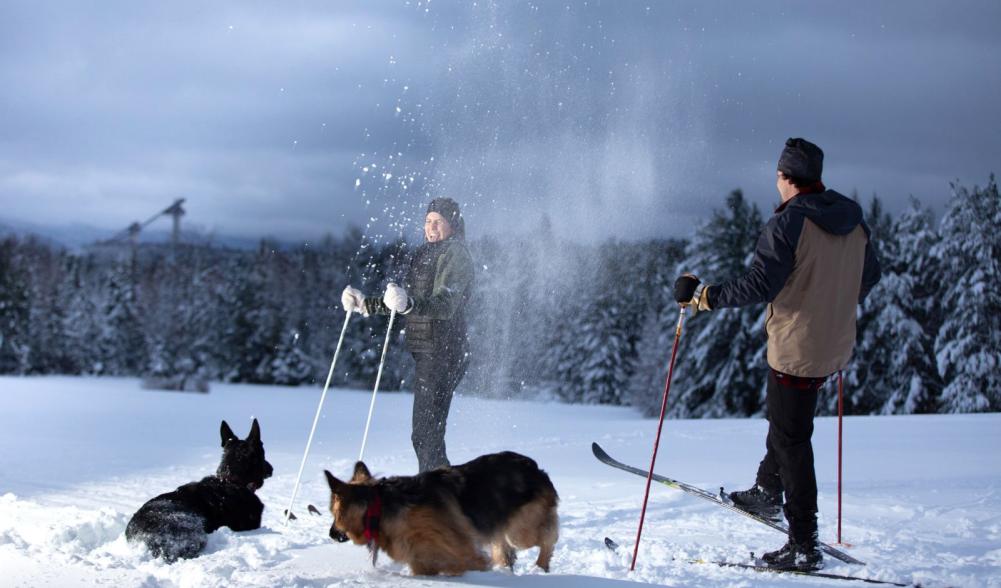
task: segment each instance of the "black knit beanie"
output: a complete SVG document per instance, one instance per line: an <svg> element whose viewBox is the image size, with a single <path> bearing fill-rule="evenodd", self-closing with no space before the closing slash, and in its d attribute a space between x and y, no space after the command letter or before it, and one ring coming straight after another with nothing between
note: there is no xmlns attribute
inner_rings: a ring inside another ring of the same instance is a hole
<svg viewBox="0 0 1001 588"><path fill-rule="evenodd" d="M435 212L441 215L448 222L456 236L460 238L465 238L464 220L461 214L458 203L451 198L441 197L431 201L427 209L427 213Z"/></svg>
<svg viewBox="0 0 1001 588"><path fill-rule="evenodd" d="M778 161L777 170L782 172L785 176L810 182L815 182L821 180L823 165L823 151L816 145L802 138L788 138Z"/></svg>

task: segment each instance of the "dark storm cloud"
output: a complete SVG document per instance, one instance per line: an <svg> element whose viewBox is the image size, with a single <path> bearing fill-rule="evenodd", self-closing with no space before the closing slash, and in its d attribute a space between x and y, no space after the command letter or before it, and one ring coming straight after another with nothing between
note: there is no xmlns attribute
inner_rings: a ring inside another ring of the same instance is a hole
<svg viewBox="0 0 1001 588"><path fill-rule="evenodd" d="M298 4L287 9L259 4L172 3L143 5L123 2L86 5L78 3L6 5L0 37L3 41L0 71L4 117L0 122L0 192L5 215L39 222L81 221L116 228L150 214L177 197L187 197L190 221L229 232L307 237L343 226L343 194L350 194L354 173L350 162L369 144L389 144L398 133L396 121L383 114L385 95L394 92L393 53L413 53L427 44L412 24L413 10L360 10L362 3L329 11L326 3Z"/></svg>
<svg viewBox="0 0 1001 588"><path fill-rule="evenodd" d="M740 187L764 208L774 202L774 162L786 136L807 136L826 149L826 182L844 192L877 193L898 209L909 194L941 206L951 179L983 183L1001 152L1001 78L999 74L998 3L864 3L420 2L169 2L7 2L0 10L0 216L46 224L78 221L117 230L181 197L188 197L189 222L224 233L312 238L352 223L387 232L411 231L428 196L448 193L464 202L472 226L491 231L534 225L545 212L562 233L588 237L683 234L731 189Z"/></svg>

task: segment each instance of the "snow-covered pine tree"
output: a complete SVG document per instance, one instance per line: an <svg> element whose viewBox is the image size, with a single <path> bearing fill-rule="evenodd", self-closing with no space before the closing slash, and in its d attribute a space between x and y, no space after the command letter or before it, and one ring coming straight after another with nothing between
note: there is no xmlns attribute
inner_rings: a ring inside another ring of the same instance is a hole
<svg viewBox="0 0 1001 588"><path fill-rule="evenodd" d="M659 310L651 313L651 317L642 326L638 343L636 367L629 381L629 404L635 407L648 416L655 416L659 414L668 363L675 332L675 324L678 314L678 307L674 302L671 289L664 285L660 291L664 304L659 305Z"/></svg>
<svg viewBox="0 0 1001 588"><path fill-rule="evenodd" d="M234 361L231 372L231 380L239 382L270 383L269 371L280 333L280 327L275 310L269 303L266 291L267 278L266 273L266 248L263 244L256 257L239 264L238 275L234 277L236 284L234 303L234 320L229 343L233 353Z"/></svg>
<svg viewBox="0 0 1001 588"><path fill-rule="evenodd" d="M678 307L673 297L673 284L676 276L674 272L684 253L687 242L678 240L650 242L644 250L644 256L649 268L649 279L644 285L645 298L642 303L635 367L628 383L628 403L647 414L659 414L662 393L678 315Z"/></svg>
<svg viewBox="0 0 1001 588"><path fill-rule="evenodd" d="M72 369L72 364L66 354L66 349L64 345L65 337L63 330L65 310L59 303L58 289L55 285L43 285L36 282L32 288L33 292L29 324L31 340L31 349L30 368L33 373L69 373Z"/></svg>
<svg viewBox="0 0 1001 588"><path fill-rule="evenodd" d="M29 292L28 343L30 350L26 366L31 373L65 373L68 366L65 355L64 338L62 331L62 320L64 309L58 299L58 287L62 271L62 259L65 255L64 250L53 248L31 236L21 242L18 255L20 268L30 270L23 272Z"/></svg>
<svg viewBox="0 0 1001 588"><path fill-rule="evenodd" d="M99 309L98 321L99 329L96 343L101 367L98 373L114 375L135 375L139 373L145 358L145 343L137 309L136 291L132 265L125 262L117 262L107 269L102 287L103 301Z"/></svg>
<svg viewBox="0 0 1001 588"><path fill-rule="evenodd" d="M935 228L935 220L933 212L911 196L909 206L895 222L893 243L897 249L891 253L895 272L909 278L910 286L908 308L911 317L922 331L919 340L921 348L911 345L912 354L898 354L896 364L900 373L909 375L909 379L899 378L902 385L906 380L907 386L896 386L880 411L885 414L898 413L938 413L942 384L934 358L935 337L942 322L942 309L935 294L941 285L938 281L939 263L931 254L941 238Z"/></svg>
<svg viewBox="0 0 1001 588"><path fill-rule="evenodd" d="M591 301L598 297L596 285L599 273L597 260L582 249L571 248L555 253L564 261L560 271L566 279L550 295L558 300L559 313L554 317L546 315L543 320L556 320L556 328L544 329L543 357L539 359L539 365L544 366L543 380L546 391L567 402L583 402L583 378L579 369L587 359L586 355L591 349L580 341L581 334L589 329L587 322L596 320L588 314L594 310Z"/></svg>
<svg viewBox="0 0 1001 588"><path fill-rule="evenodd" d="M556 355L557 392L564 400L594 404L625 404L629 398L629 380L635 368L637 344L641 330L639 318L643 310L644 292L649 276L643 274L648 265L640 263L623 263L623 259L640 262L643 244L631 244L609 241L599 246L597 263L581 273L580 284L564 302L580 304L581 309L577 312L563 308L562 320L568 321L568 329L555 331L556 336L552 342Z"/></svg>
<svg viewBox="0 0 1001 588"><path fill-rule="evenodd" d="M883 278L856 313L856 342L852 359L844 372L844 414L870 414L876 411L890 395L890 383L886 381L892 368L892 359L888 357L887 338L895 335L893 322L903 320L907 313L899 307L887 293L891 291L895 293L909 286L890 276L886 254L893 249L893 220L885 210L880 198L875 193L864 211L864 219L870 230L870 238L880 252ZM837 414L838 402L837 377L832 377L827 385L820 392L818 402L820 414ZM879 329L870 328L885 309ZM912 332L905 325L900 325L907 332Z"/></svg>
<svg viewBox="0 0 1001 588"><path fill-rule="evenodd" d="M221 252L215 255L210 251L197 254L205 257L194 264L189 279L190 283L191 311L186 318L190 349L189 353L193 366L188 375L201 380L222 379L230 365L231 351L226 348L227 334L232 325L233 310L230 302L233 298L232 282L225 273L224 268L235 266L231 254Z"/></svg>
<svg viewBox="0 0 1001 588"><path fill-rule="evenodd" d="M590 404L621 404L631 369L630 365L634 355L630 340L630 335L619 320L619 301L612 295L606 294L593 301L593 305L586 314L586 319L578 322L568 336L558 368L557 379L560 385L558 391L561 397L569 401Z"/></svg>
<svg viewBox="0 0 1001 588"><path fill-rule="evenodd" d="M298 332L294 330L290 330L282 337L271 363L271 377L273 382L281 385L296 386L314 381L312 365L300 346L300 338Z"/></svg>
<svg viewBox="0 0 1001 588"><path fill-rule="evenodd" d="M668 408L670 415L682 417L717 417L760 413L767 366L757 360L765 344L761 318L763 310L759 305L735 309L724 309L701 313L686 323L679 350ZM727 198L724 210L714 210L710 220L698 229L675 273L692 272L709 285L738 277L747 271L755 245L762 229L762 219L759 209L745 200L742 191L734 190ZM659 409L660 397L645 409L649 415Z"/></svg>
<svg viewBox="0 0 1001 588"><path fill-rule="evenodd" d="M881 198L877 194L873 194L873 196L868 207L865 212L865 220L870 229L871 236L878 242L892 239L894 232L894 222L891 216L886 210Z"/></svg>
<svg viewBox="0 0 1001 588"><path fill-rule="evenodd" d="M64 373L75 374L85 374L98 373L100 363L95 343L98 333L95 290L91 285L92 265L85 256L67 256L63 268L63 273L58 289L58 303L63 309L64 315L61 320L61 329L64 334L62 345L69 365Z"/></svg>
<svg viewBox="0 0 1001 588"><path fill-rule="evenodd" d="M173 252L169 258L159 252L151 263L141 271L143 297L142 312L146 338L149 351L144 373L150 386L189 391L205 391L207 380L224 377L226 324L223 320L228 309L215 294L215 287L224 281L218 268L225 267L223 251L192 248Z"/></svg>
<svg viewBox="0 0 1001 588"><path fill-rule="evenodd" d="M942 412L977 412L1001 410L1001 303L999 258L1001 254L1001 199L995 178L992 174L987 185L970 189L953 185L953 195L941 224L941 241L933 249L933 255L941 265L937 276L941 287L936 298L946 312L934 342L938 371L944 383L940 401Z"/></svg>
<svg viewBox="0 0 1001 588"><path fill-rule="evenodd" d="M335 310L339 305L338 289L329 280L325 281L328 274L324 272L322 254L313 243L306 243L295 252L294 258L296 266L294 279L295 289L292 308L285 306L290 315L286 317L286 324L296 325L297 340L296 345L310 371L308 377L303 383L322 384L327 373L328 363L336 343L340 325L335 325L338 319L343 320L344 314Z"/></svg>
<svg viewBox="0 0 1001 588"><path fill-rule="evenodd" d="M871 293L864 307L872 310L867 327L861 334L847 380L851 385L872 389L865 397L868 405L855 407L857 412L892 414L935 413L941 385L933 360L934 334L937 330L937 320L932 292L936 270L930 254L938 239L934 227L933 214L912 197L910 205L876 244L879 248L883 272L882 280ZM868 381L858 379L860 375L868 375ZM852 370L857 366L866 368Z"/></svg>
<svg viewBox="0 0 1001 588"><path fill-rule="evenodd" d="M25 374L29 368L30 344L29 322L31 301L27 275L19 262L19 241L15 238L7 238L0 242L0 373Z"/></svg>

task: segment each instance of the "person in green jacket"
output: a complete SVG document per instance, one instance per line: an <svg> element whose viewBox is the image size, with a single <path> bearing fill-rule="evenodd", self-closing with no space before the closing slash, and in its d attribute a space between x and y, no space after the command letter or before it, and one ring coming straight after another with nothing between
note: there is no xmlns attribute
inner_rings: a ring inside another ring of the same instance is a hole
<svg viewBox="0 0 1001 588"><path fill-rule="evenodd" d="M367 297L357 289L347 285L342 294L342 305L347 312L356 310L365 316L376 314L388 314L393 310L404 317L406 346L415 359L414 400L412 419L412 440L421 472L449 465L444 439L448 414L453 393L466 372L469 355L466 328L466 309L474 279L473 263L465 242L465 225L458 204L450 198L436 198L429 204L424 223L425 242L414 251L403 286L390 283L382 297Z"/></svg>

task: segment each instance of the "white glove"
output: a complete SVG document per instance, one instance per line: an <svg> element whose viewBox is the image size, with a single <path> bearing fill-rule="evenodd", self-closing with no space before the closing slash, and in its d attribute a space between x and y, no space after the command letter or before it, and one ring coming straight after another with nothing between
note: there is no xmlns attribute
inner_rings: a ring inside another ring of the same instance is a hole
<svg viewBox="0 0 1001 588"><path fill-rule="evenodd" d="M341 300L342 306L347 314L353 311L356 311L366 316L367 314L364 303L364 294L359 290L350 286L345 287L342 293Z"/></svg>
<svg viewBox="0 0 1001 588"><path fill-rule="evenodd" d="M410 300L404 288L394 283L389 283L383 297L383 301L387 308L401 314L406 314L409 310L410 305Z"/></svg>

